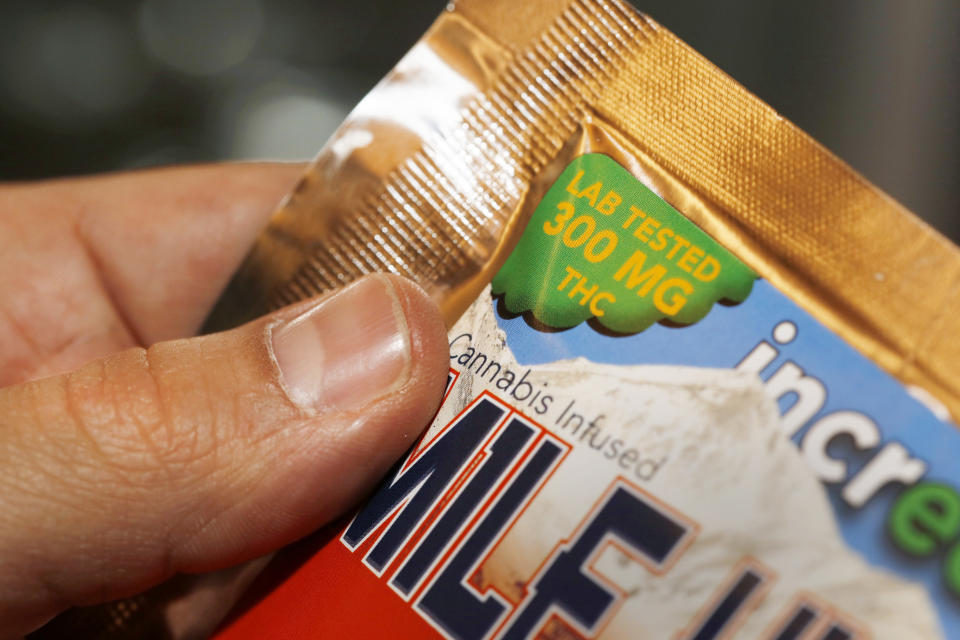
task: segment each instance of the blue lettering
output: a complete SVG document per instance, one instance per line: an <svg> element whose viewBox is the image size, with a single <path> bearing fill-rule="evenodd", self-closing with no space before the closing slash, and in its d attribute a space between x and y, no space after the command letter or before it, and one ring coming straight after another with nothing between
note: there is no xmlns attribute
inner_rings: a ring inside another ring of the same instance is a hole
<svg viewBox="0 0 960 640"><path fill-rule="evenodd" d="M568 548L556 554L546 569L533 583L530 594L511 619L502 640L524 640L540 629L550 612L555 609L590 634L614 602L616 595L584 573L584 564L593 553L611 535L658 565L664 564L671 554L691 531L689 527L675 520L641 496L635 494L619 482L606 501Z"/></svg>
<svg viewBox="0 0 960 640"><path fill-rule="evenodd" d="M418 544L416 549L405 562L392 580L392 585L405 595L409 594L469 516L479 505L498 479L502 476L533 435L534 429L515 417L497 438L491 448L491 455L483 464L428 534Z"/></svg>
<svg viewBox="0 0 960 640"><path fill-rule="evenodd" d="M518 512L529 500L534 490L562 452L561 446L550 440L543 440L523 468L427 590L417 606L451 636L460 640L480 640L488 634L506 611L506 605L492 596L481 597L464 585L472 570L507 527Z"/></svg>
<svg viewBox="0 0 960 640"><path fill-rule="evenodd" d="M487 398L483 396L453 424L406 469L398 471L385 481L348 527L341 539L348 548L355 549L406 501L400 512L366 556L365 560L374 570L381 572L392 560L403 543L436 501L451 484L458 473L505 414L507 409Z"/></svg>

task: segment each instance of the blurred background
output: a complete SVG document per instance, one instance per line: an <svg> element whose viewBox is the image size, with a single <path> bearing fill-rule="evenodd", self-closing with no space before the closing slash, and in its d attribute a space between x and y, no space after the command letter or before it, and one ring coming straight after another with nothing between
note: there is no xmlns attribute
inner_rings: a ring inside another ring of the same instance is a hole
<svg viewBox="0 0 960 640"><path fill-rule="evenodd" d="M237 159L300 159L312 157L349 110L418 38L445 4L442 0L33 0L0 2L0 180L34 179L177 163ZM636 0L636 4L911 209L958 242L960 232L960 0L807 0L801 4L753 0Z"/></svg>

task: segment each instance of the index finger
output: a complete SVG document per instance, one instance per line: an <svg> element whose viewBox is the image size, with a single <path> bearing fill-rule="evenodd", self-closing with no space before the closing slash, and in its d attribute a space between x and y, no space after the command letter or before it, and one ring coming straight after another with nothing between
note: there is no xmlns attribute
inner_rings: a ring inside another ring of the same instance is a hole
<svg viewBox="0 0 960 640"><path fill-rule="evenodd" d="M64 199L77 209L77 231L95 258L112 299L143 345L194 334L269 217L303 171L303 164L247 163L160 169L60 181L49 186L61 190Z"/></svg>

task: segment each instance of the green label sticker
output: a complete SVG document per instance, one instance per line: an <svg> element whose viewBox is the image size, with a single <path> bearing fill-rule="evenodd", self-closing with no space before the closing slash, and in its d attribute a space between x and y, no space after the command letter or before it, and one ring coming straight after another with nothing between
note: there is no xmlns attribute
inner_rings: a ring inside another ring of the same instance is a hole
<svg viewBox="0 0 960 640"><path fill-rule="evenodd" d="M738 303L747 298L757 277L754 272L609 157L601 154L586 154L575 159L552 186L538 206L519 243L491 284L494 295L500 295L509 313L532 313L536 320L555 329L569 328L592 318L608 330L623 334L640 332L659 320L685 325L697 322L720 300Z"/></svg>

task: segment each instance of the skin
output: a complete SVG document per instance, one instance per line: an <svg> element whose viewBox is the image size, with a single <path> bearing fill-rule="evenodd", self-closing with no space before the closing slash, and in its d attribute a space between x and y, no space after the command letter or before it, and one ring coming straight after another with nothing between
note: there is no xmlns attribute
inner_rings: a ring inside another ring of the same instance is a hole
<svg viewBox="0 0 960 640"><path fill-rule="evenodd" d="M266 327L281 325L319 303L310 299L232 331L191 339L280 198L294 185L302 166L250 164L154 170L120 175L0 186L0 633L11 638L29 632L68 607L102 602L138 593L179 573L209 572L257 558L303 536L342 514L366 494L427 424L439 401L447 367L445 331L438 309L414 284L385 275L409 327L410 367L397 388L351 410L297 405L284 391Z"/></svg>

